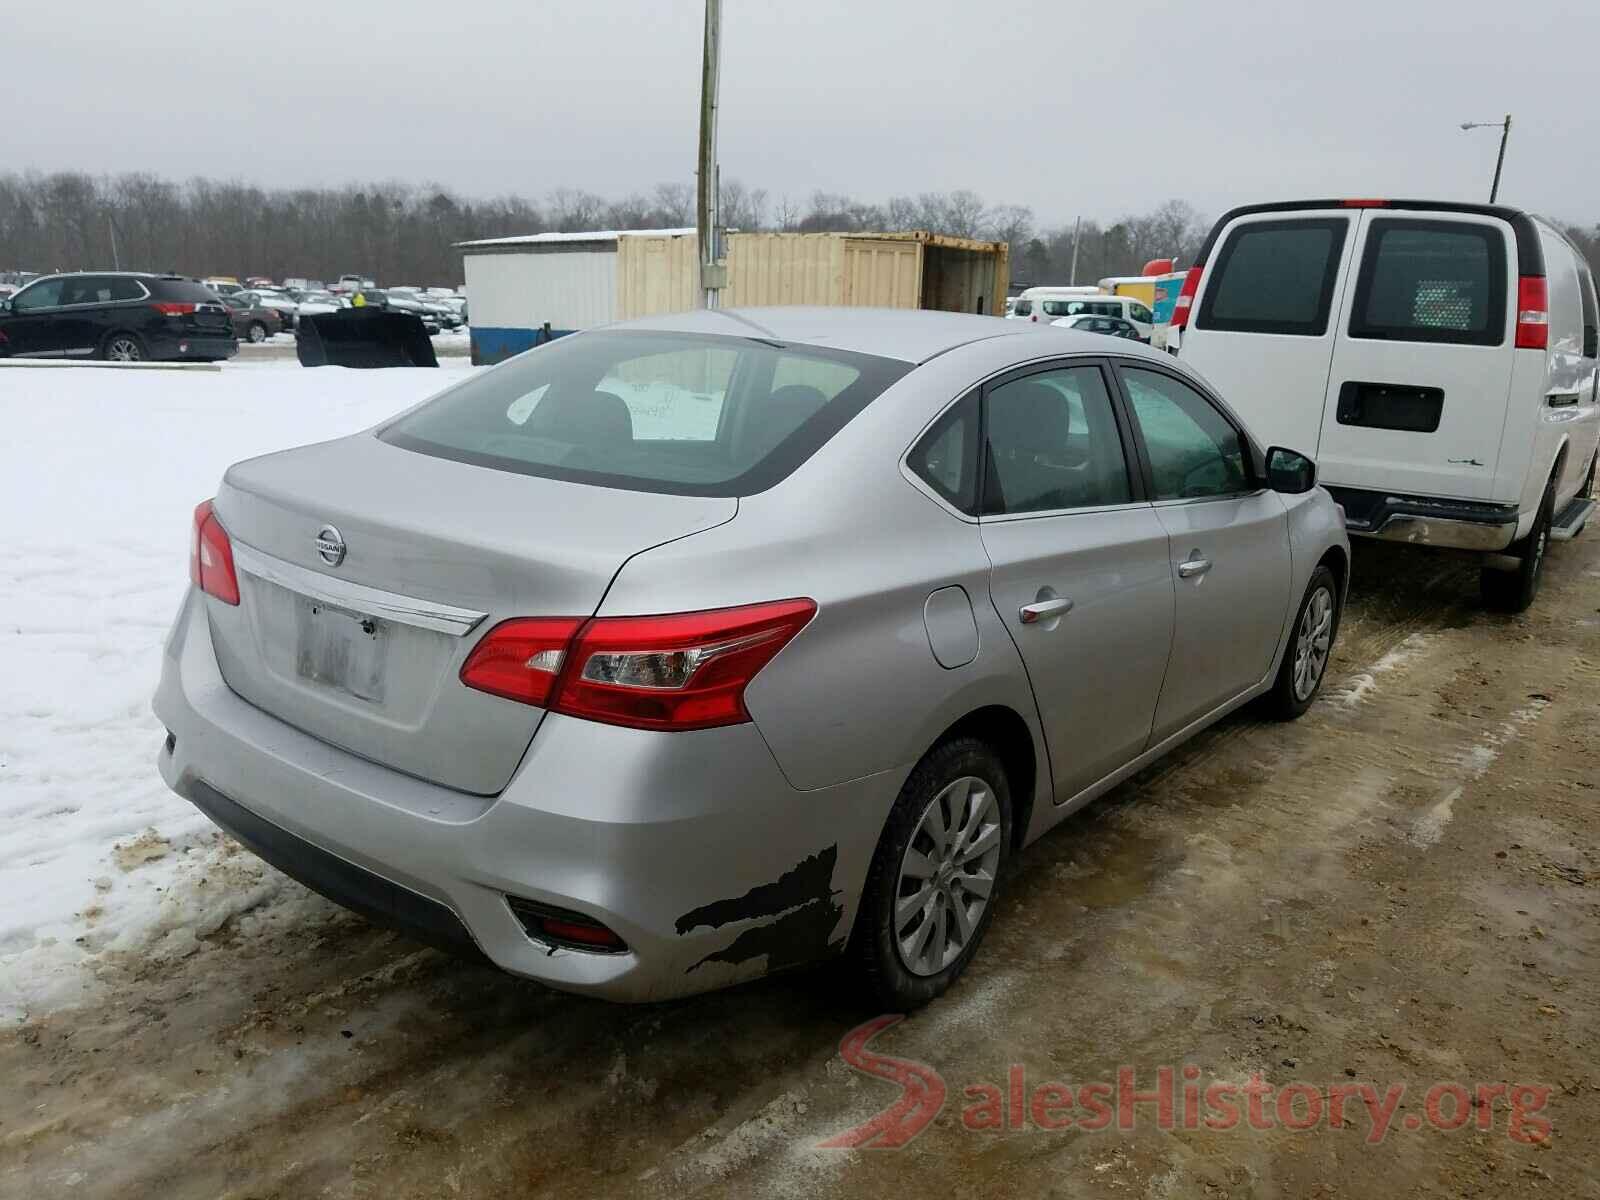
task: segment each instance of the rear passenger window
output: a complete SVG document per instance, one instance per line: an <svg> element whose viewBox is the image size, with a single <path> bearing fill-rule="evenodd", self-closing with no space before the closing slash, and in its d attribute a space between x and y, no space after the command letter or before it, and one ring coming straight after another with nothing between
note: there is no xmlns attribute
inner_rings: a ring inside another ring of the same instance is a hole
<svg viewBox="0 0 1600 1200"><path fill-rule="evenodd" d="M1104 377L1097 366L1081 366L1043 371L992 388L986 399L986 453L983 512L989 515L1028 513L1129 503L1131 494L1123 452Z"/></svg>
<svg viewBox="0 0 1600 1200"><path fill-rule="evenodd" d="M1506 321L1506 264L1504 236L1496 227L1463 222L1423 221L1374 218L1368 229L1349 330L1353 338L1498 346L1504 341Z"/></svg>
<svg viewBox="0 0 1600 1200"><path fill-rule="evenodd" d="M1196 319L1197 328L1233 332L1320 336L1327 330L1342 249L1349 222L1342 218L1254 222L1233 229L1215 259Z"/></svg>
<svg viewBox="0 0 1600 1200"><path fill-rule="evenodd" d="M112 277L107 281L108 287L108 299L112 301L126 301L143 299L146 293L144 288L137 280L126 277Z"/></svg>

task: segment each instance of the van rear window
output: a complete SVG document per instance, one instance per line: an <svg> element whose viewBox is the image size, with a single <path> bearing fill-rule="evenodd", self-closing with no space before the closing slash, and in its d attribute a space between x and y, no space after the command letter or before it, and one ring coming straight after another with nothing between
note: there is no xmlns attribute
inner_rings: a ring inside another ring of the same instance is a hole
<svg viewBox="0 0 1600 1200"><path fill-rule="evenodd" d="M1424 221L1374 218L1368 230L1350 325L1351 337L1418 342L1488 345L1502 344L1506 330L1506 264L1504 235L1494 226L1458 221Z"/></svg>
<svg viewBox="0 0 1600 1200"><path fill-rule="evenodd" d="M1320 336L1327 330L1342 249L1350 222L1342 217L1254 222L1239 226L1230 233L1218 253L1196 317L1196 328L1230 332Z"/></svg>

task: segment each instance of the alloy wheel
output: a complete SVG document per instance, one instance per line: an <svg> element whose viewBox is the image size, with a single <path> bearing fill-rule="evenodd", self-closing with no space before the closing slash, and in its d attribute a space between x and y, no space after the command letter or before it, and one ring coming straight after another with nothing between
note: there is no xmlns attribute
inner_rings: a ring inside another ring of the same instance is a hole
<svg viewBox="0 0 1600 1200"><path fill-rule="evenodd" d="M1296 642L1293 679L1296 699L1303 702L1313 694L1323 675L1331 649L1334 605L1331 591L1326 586L1317 588L1306 605L1298 629Z"/></svg>
<svg viewBox="0 0 1600 1200"><path fill-rule="evenodd" d="M991 786L976 776L963 776L945 787L927 806L902 856L895 895L893 937L902 962L913 975L933 976L951 965L972 942L992 897L1001 851L1001 813Z"/></svg>
<svg viewBox="0 0 1600 1200"><path fill-rule="evenodd" d="M107 357L109 361L134 362L142 360L143 355L137 342L130 338L124 336L113 339L107 347Z"/></svg>

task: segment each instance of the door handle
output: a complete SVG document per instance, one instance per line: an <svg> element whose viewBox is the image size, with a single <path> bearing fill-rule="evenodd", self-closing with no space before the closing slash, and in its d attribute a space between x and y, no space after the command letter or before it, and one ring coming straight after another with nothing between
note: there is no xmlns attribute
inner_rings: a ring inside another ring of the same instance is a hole
<svg viewBox="0 0 1600 1200"><path fill-rule="evenodd" d="M1074 603L1070 598L1058 597L1039 601L1021 606L1019 616L1022 624L1034 624L1064 615L1072 609Z"/></svg>
<svg viewBox="0 0 1600 1200"><path fill-rule="evenodd" d="M1209 572L1212 566L1211 560L1203 557L1195 556L1179 564L1178 571L1181 578L1192 578L1201 576Z"/></svg>

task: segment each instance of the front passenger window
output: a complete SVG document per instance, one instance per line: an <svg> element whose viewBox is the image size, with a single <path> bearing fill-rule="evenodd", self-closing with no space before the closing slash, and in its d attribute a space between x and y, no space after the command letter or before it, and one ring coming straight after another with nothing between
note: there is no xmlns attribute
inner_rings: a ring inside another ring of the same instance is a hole
<svg viewBox="0 0 1600 1200"><path fill-rule="evenodd" d="M40 282L29 286L17 293L12 302L13 310L19 312L58 306L61 302L61 296L64 283L63 279L58 278Z"/></svg>
<svg viewBox="0 0 1600 1200"><path fill-rule="evenodd" d="M983 512L988 515L1030 513L1130 503L1131 495L1122 448L1105 380L1098 366L1079 366L1038 372L995 387L986 396L986 460Z"/></svg>
<svg viewBox="0 0 1600 1200"><path fill-rule="evenodd" d="M1202 394L1166 374L1141 369L1122 368L1121 375L1150 459L1155 490L1154 500L1190 499L1232 495L1253 490L1240 434Z"/></svg>

